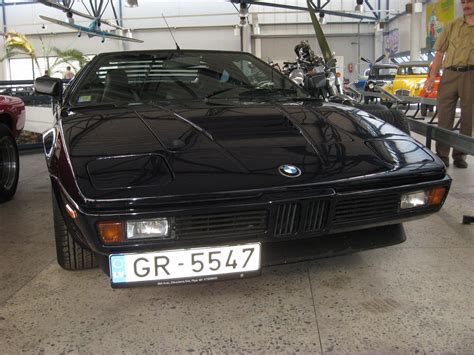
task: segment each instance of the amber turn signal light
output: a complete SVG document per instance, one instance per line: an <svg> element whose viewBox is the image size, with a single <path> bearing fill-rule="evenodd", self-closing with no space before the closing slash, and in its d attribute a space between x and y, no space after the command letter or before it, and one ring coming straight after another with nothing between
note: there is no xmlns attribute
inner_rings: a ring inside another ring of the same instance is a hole
<svg viewBox="0 0 474 355"><path fill-rule="evenodd" d="M101 240L104 244L108 244L119 243L124 241L124 230L123 223L119 222L100 222L96 225L98 226L99 236Z"/></svg>
<svg viewBox="0 0 474 355"><path fill-rule="evenodd" d="M77 213L73 208L68 205L70 204L66 204L65 207L67 214L71 217L69 218L76 219L77 217Z"/></svg>
<svg viewBox="0 0 474 355"><path fill-rule="evenodd" d="M439 205L441 204L444 198L446 192L446 188L444 187L436 187L432 189L431 189L429 193L428 202L428 206L432 206Z"/></svg>

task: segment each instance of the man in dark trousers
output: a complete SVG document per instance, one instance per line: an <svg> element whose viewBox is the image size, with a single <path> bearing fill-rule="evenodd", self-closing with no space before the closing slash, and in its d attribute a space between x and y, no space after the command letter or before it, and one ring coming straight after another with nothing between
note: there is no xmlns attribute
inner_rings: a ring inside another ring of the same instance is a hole
<svg viewBox="0 0 474 355"><path fill-rule="evenodd" d="M425 85L428 91L432 90L436 74L442 66L444 70L438 90L438 126L447 129L453 129L455 113L458 99L460 99L461 113L461 118L460 134L471 136L474 117L474 0L461 0L464 15L445 25L441 34L434 45L436 52L430 73ZM438 156L442 159L446 166L449 166L449 156L450 146L437 141L436 148ZM458 168L467 168L466 155L459 151L453 149L454 166Z"/></svg>

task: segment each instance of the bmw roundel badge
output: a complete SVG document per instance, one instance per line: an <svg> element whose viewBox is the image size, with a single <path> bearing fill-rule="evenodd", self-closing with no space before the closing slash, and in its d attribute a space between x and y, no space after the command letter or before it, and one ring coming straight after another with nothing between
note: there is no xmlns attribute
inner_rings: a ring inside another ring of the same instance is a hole
<svg viewBox="0 0 474 355"><path fill-rule="evenodd" d="M299 177L302 173L301 169L293 165L292 165L284 164L286 165L281 165L278 169L281 175L286 176L284 177L294 178Z"/></svg>

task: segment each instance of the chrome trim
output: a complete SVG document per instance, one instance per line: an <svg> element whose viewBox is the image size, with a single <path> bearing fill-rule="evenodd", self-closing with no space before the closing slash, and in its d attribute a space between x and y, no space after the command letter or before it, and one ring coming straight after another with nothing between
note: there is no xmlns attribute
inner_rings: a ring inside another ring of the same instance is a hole
<svg viewBox="0 0 474 355"><path fill-rule="evenodd" d="M42 135L43 146L45 155L48 160L50 159L54 150L54 148L56 144L57 137L56 128L54 127L44 132ZM53 140L51 148L49 152L49 154L46 150L46 148L44 144L45 138L46 136L50 134L50 132L53 136Z"/></svg>
<svg viewBox="0 0 474 355"><path fill-rule="evenodd" d="M285 164L279 166L278 169L279 172L282 176L290 178L296 178L302 175L302 173L301 169L294 165ZM288 168L290 168L290 169L294 168L296 171L296 173L294 174L289 173L285 170Z"/></svg>
<svg viewBox="0 0 474 355"><path fill-rule="evenodd" d="M85 202L91 202L95 201L84 196L78 185L76 176L73 168L68 149L62 124L62 120L58 120L58 124L61 136L63 140L63 147L69 167L71 171L73 177L74 183L77 189L78 193Z"/></svg>
<svg viewBox="0 0 474 355"><path fill-rule="evenodd" d="M7 190L11 190L15 183L18 172L18 165L17 161L18 157L15 142L13 137L7 135L0 138L0 173L0 185Z"/></svg>

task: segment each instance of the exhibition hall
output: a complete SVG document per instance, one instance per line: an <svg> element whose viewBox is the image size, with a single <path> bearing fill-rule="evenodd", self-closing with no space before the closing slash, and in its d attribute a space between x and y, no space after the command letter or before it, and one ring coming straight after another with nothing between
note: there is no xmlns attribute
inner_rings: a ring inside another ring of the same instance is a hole
<svg viewBox="0 0 474 355"><path fill-rule="evenodd" d="M0 0L3 30L0 51L0 243L0 353L5 354L139 354L151 353L242 354L474 354L474 47L474 0Z"/></svg>

